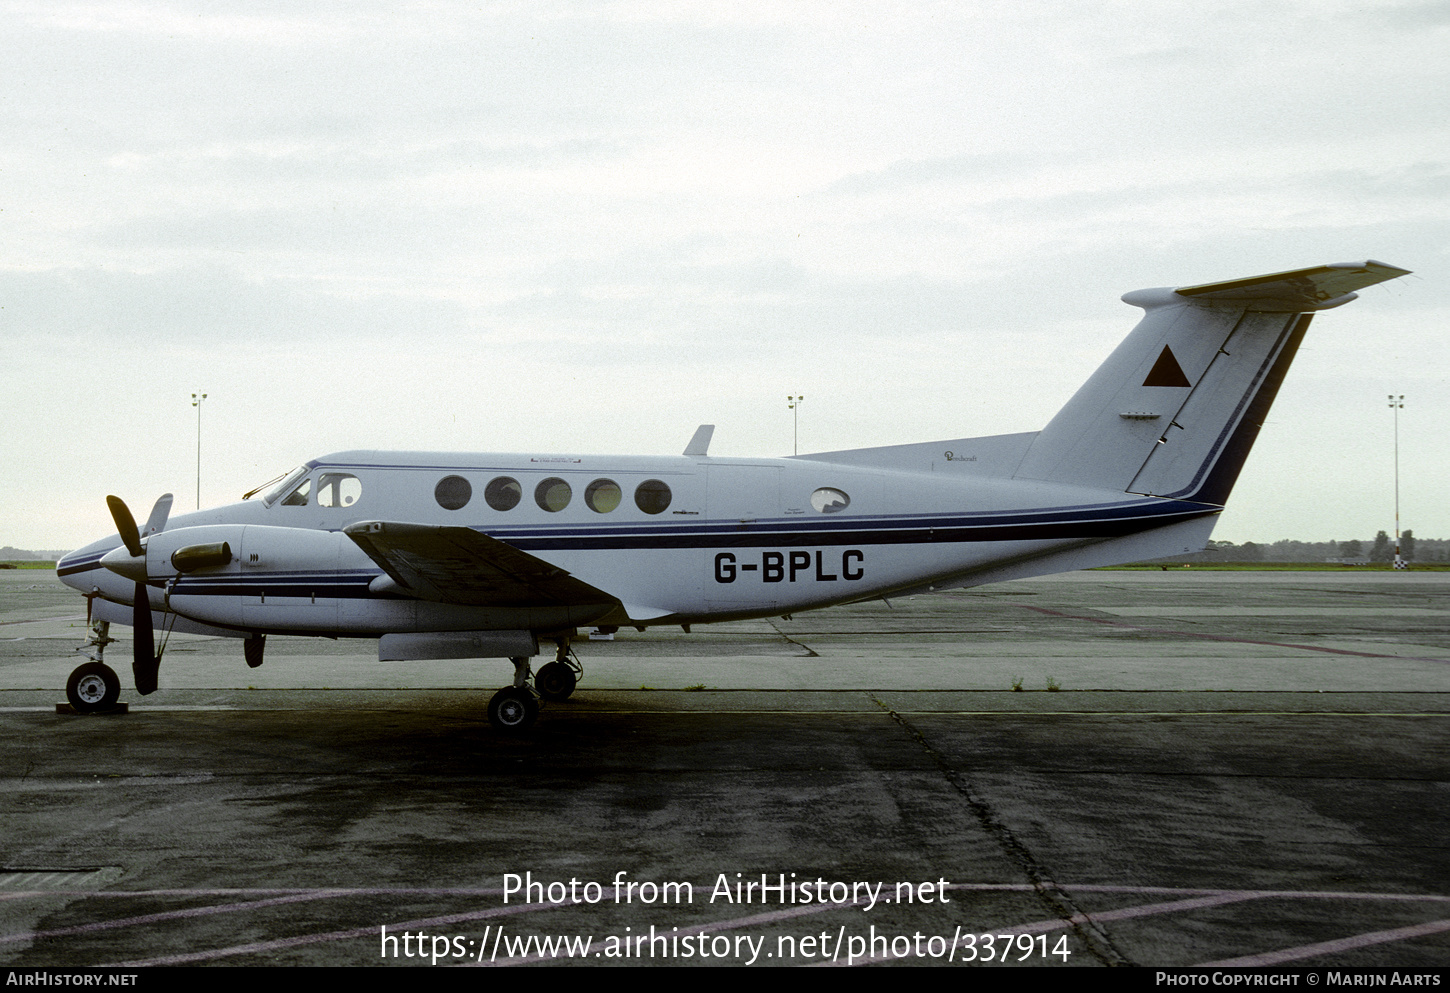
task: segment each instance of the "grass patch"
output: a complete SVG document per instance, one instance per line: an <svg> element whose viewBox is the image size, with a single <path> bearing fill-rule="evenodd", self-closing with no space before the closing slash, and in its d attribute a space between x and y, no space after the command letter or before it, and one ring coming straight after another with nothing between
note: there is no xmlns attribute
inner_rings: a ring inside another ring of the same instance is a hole
<svg viewBox="0 0 1450 993"><path fill-rule="evenodd" d="M9 560L0 562L0 568L30 570L46 570L53 571L56 565L55 561L37 560Z"/></svg>

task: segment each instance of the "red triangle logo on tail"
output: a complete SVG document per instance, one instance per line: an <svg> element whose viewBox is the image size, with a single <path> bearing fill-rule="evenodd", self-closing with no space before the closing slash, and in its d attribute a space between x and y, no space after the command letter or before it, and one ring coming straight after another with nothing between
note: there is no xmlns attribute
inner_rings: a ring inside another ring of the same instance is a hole
<svg viewBox="0 0 1450 993"><path fill-rule="evenodd" d="M1169 347L1165 345L1159 357L1143 382L1143 386L1166 387L1190 387L1190 383Z"/></svg>

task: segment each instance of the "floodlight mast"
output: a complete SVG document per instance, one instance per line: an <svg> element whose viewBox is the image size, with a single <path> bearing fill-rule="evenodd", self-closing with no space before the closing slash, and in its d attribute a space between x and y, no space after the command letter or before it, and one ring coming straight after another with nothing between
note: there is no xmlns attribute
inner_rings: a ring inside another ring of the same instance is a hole
<svg viewBox="0 0 1450 993"><path fill-rule="evenodd" d="M192 404L197 410L197 425L196 488L196 501L197 509L200 509L201 448L201 404L207 397L207 393L192 392Z"/></svg>
<svg viewBox="0 0 1450 993"><path fill-rule="evenodd" d="M1395 520L1394 528L1395 540L1395 554L1393 568L1397 570L1408 568L1401 556L1400 539L1399 481L1398 434L1398 413L1404 406L1404 395L1388 395L1388 405L1394 412L1394 474Z"/></svg>
<svg viewBox="0 0 1450 993"><path fill-rule="evenodd" d="M798 455L798 408L804 399L804 395L787 395L788 407L793 413L793 455Z"/></svg>

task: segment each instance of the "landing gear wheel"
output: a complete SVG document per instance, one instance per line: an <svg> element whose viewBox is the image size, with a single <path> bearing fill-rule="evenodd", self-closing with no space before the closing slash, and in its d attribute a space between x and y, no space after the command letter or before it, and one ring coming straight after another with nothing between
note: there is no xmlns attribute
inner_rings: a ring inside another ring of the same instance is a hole
<svg viewBox="0 0 1450 993"><path fill-rule="evenodd" d="M68 699L73 709L78 713L95 713L111 709L117 702L121 688L119 678L114 670L103 663L89 662L78 666L69 677L66 690Z"/></svg>
<svg viewBox="0 0 1450 993"><path fill-rule="evenodd" d="M536 720L539 710L539 704L533 693L527 687L505 687L493 695L488 706L488 719L496 730L507 733L520 733L528 729Z"/></svg>
<svg viewBox="0 0 1450 993"><path fill-rule="evenodd" d="M544 665L535 676L535 686L541 698L551 701L562 701L567 699L573 692L577 684L577 677L573 670L563 662L555 661Z"/></svg>

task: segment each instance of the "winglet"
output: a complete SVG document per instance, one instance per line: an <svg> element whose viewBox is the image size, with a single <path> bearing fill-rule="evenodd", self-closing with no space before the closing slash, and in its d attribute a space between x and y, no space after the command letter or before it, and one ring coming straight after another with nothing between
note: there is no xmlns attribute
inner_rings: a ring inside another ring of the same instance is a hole
<svg viewBox="0 0 1450 993"><path fill-rule="evenodd" d="M706 456L715 426L711 424L702 424L697 429L682 455L701 457Z"/></svg>

